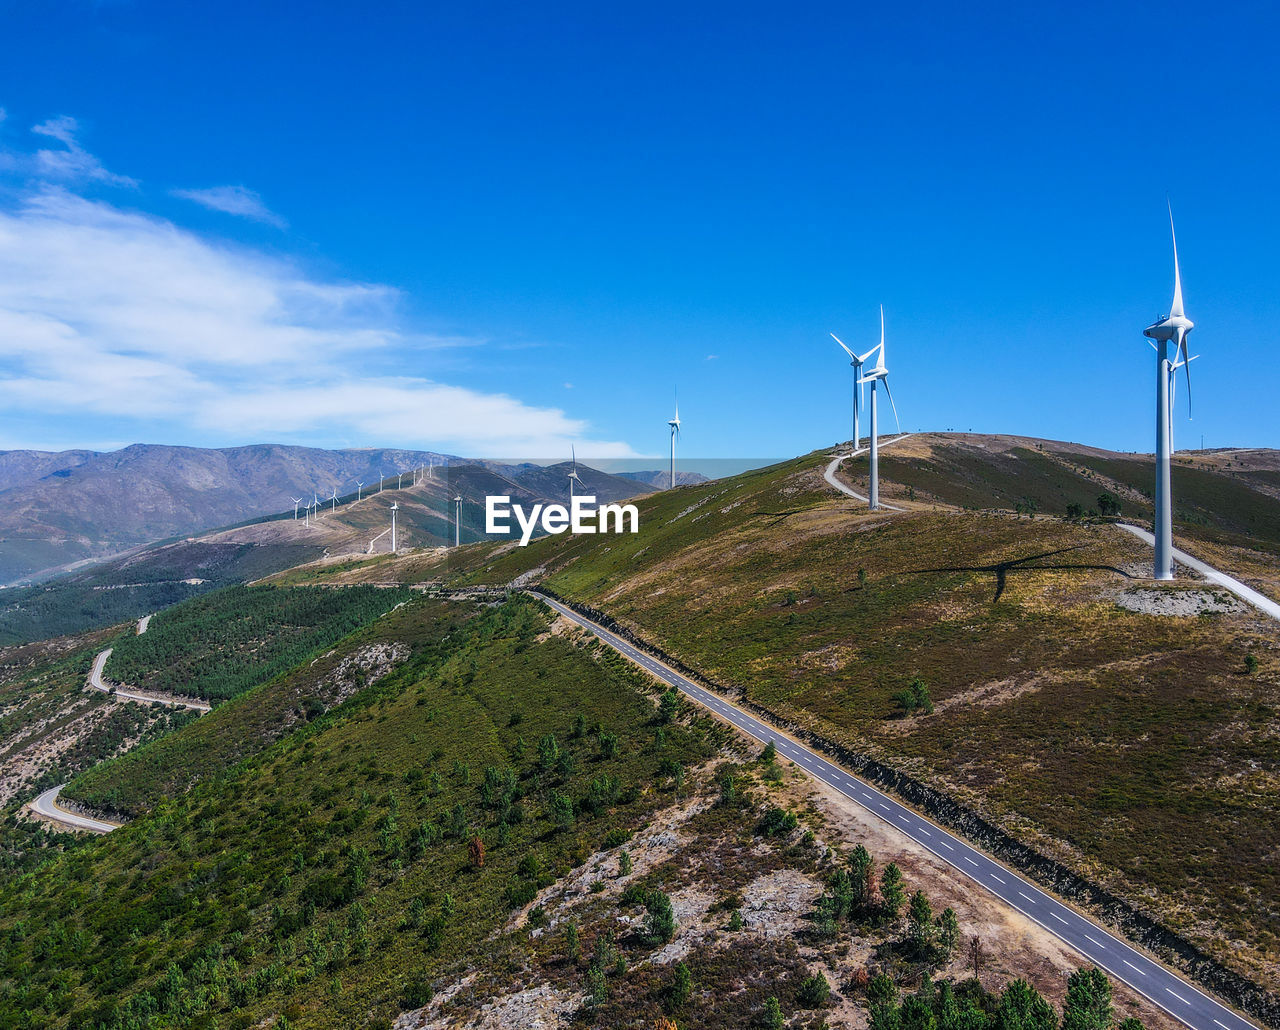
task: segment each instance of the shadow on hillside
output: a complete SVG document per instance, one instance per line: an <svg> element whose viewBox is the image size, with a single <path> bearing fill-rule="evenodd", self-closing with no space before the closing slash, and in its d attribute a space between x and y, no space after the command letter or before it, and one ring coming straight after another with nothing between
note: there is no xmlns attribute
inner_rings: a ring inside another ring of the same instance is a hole
<svg viewBox="0 0 1280 1030"><path fill-rule="evenodd" d="M993 573L996 577L996 588L992 603L999 600L1005 590L1008 573L1022 571L1109 571L1129 579L1134 578L1131 574L1115 566L1086 564L1030 564L1083 548L1085 543L984 566L958 566L918 569L903 574L910 575L949 572Z"/></svg>

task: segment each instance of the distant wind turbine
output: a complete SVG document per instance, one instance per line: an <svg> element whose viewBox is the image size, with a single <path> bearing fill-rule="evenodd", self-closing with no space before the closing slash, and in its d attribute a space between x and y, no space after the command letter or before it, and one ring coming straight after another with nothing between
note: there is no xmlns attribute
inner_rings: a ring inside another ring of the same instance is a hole
<svg viewBox="0 0 1280 1030"><path fill-rule="evenodd" d="M454 499L455 511L455 546L460 546L461 513L462 509L462 499L460 495L456 495Z"/></svg>
<svg viewBox="0 0 1280 1030"><path fill-rule="evenodd" d="M854 371L852 408L852 442L851 451L857 451L860 440L860 412L862 392L861 381L861 370L864 362L874 354L878 348L873 348L862 355L857 355L834 334L830 332L831 336L848 356Z"/></svg>
<svg viewBox="0 0 1280 1030"><path fill-rule="evenodd" d="M874 351L878 352L875 366L858 381L859 385L870 384L870 458L869 507L873 510L879 509L878 476L878 423L877 386L882 382L892 407L899 433L901 431L895 404L887 380L888 370L885 364L884 314L881 304L881 342Z"/></svg>
<svg viewBox="0 0 1280 1030"><path fill-rule="evenodd" d="M358 497L357 499L359 502L362 498L362 491L363 485L365 485L363 481L357 481L358 491Z"/></svg>
<svg viewBox="0 0 1280 1030"><path fill-rule="evenodd" d="M302 502L303 498L292 498L294 506L294 519L296 522L299 509L299 507Z"/></svg>
<svg viewBox="0 0 1280 1030"><path fill-rule="evenodd" d="M675 464L676 442L681 429L681 422L678 410L678 397L675 403L675 414L667 423L671 430L670 441L670 457L669 488L673 488L675 484Z"/></svg>
<svg viewBox="0 0 1280 1030"><path fill-rule="evenodd" d="M581 487L581 479L578 473L576 465L576 449L571 446L572 466L570 473L568 474L569 484L569 494L571 502L575 494L574 490L575 484Z"/></svg>
<svg viewBox="0 0 1280 1030"><path fill-rule="evenodd" d="M1169 211L1175 273L1173 301L1168 315L1158 320L1144 330L1144 335L1150 339L1157 355L1156 452L1156 473L1154 529L1155 547L1154 574L1157 580L1173 579L1171 497L1172 407L1173 382L1180 367L1186 369L1189 415L1191 389L1189 363L1196 358L1188 355L1187 336L1195 325L1185 314L1173 218L1170 205ZM1169 352L1169 343L1175 345L1172 359Z"/></svg>
<svg viewBox="0 0 1280 1030"><path fill-rule="evenodd" d="M402 487L403 473L397 473L397 490L401 489Z"/></svg>
<svg viewBox="0 0 1280 1030"><path fill-rule="evenodd" d="M379 494L383 491L383 487L384 479L383 472L380 468L379 473L379 485L378 492Z"/></svg>
<svg viewBox="0 0 1280 1030"><path fill-rule="evenodd" d="M336 502L338 497L336 489L336 485L333 489L331 500L331 513L336 513Z"/></svg>
<svg viewBox="0 0 1280 1030"><path fill-rule="evenodd" d="M397 502L393 502L390 510L392 518L391 529L391 550L393 554L397 551L397 514L399 507Z"/></svg>

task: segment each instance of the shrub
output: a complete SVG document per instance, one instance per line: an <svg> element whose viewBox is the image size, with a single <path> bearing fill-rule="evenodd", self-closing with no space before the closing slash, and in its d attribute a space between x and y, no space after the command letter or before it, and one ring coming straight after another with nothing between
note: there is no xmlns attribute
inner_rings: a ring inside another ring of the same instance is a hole
<svg viewBox="0 0 1280 1030"><path fill-rule="evenodd" d="M760 1024L768 1030L781 1030L784 1026L784 1018L779 1001L776 996L771 996L765 1001Z"/></svg>
<svg viewBox="0 0 1280 1030"><path fill-rule="evenodd" d="M819 972L803 979L797 990L797 1002L807 1008L817 1008L825 1005L829 998L830 992L830 985L823 973Z"/></svg>
<svg viewBox="0 0 1280 1030"><path fill-rule="evenodd" d="M672 980L667 989L664 1007L668 1012L672 1012L684 1006L688 1001L692 992L692 977L688 966L683 962L678 962L674 968Z"/></svg>
<svg viewBox="0 0 1280 1030"><path fill-rule="evenodd" d="M770 806L765 812L757 826L757 833L767 837L776 837L786 835L797 827L797 817L792 813L776 806Z"/></svg>
<svg viewBox="0 0 1280 1030"><path fill-rule="evenodd" d="M1259 664L1257 657L1253 654L1247 654L1244 661L1246 673L1252 675L1257 671Z"/></svg>
<svg viewBox="0 0 1280 1030"><path fill-rule="evenodd" d="M905 689L895 694L894 698L901 710L907 715L919 710L927 714L932 714L934 710L928 686L920 677L914 677Z"/></svg>
<svg viewBox="0 0 1280 1030"><path fill-rule="evenodd" d="M675 687L671 687L662 694L659 705L659 720L664 724L672 722L678 714L680 702L679 694Z"/></svg>

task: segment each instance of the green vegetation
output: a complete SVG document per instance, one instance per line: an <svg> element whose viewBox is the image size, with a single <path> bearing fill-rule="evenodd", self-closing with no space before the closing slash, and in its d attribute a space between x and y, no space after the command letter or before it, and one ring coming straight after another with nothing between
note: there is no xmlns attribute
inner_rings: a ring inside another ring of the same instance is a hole
<svg viewBox="0 0 1280 1030"><path fill-rule="evenodd" d="M134 1027L217 1024L238 1029L283 1018L292 1026L366 1025L371 1011L381 1020L428 997L432 982L479 946L521 899L583 860L611 831L639 825L660 797L645 790L662 762L694 764L708 757L710 724L668 724L656 740L653 705L639 689L643 679L628 663L543 634L548 624L538 605L517 599L474 619L341 705L232 769L156 806L154 812L0 887L0 1025ZM545 769L521 735L535 740L552 734L576 764ZM602 725L621 743L615 758L602 758L590 732ZM552 814L556 797L568 799L575 819L565 828ZM573 740L565 711L582 712L589 733ZM483 868L468 859L469 842L478 835L486 844ZM520 727L507 727L513 697L525 715Z"/></svg>
<svg viewBox="0 0 1280 1030"><path fill-rule="evenodd" d="M314 655L360 627L415 596L410 590L359 587L331 590L234 586L187 601L155 616L144 635L126 634L116 644L105 671L109 679L139 687L219 701L229 699Z"/></svg>
<svg viewBox="0 0 1280 1030"><path fill-rule="evenodd" d="M124 559L108 562L31 587L0 591L0 646L86 632L138 618L219 587L260 578L319 556L321 549L310 545L275 545L229 544L186 541L150 549Z"/></svg>
<svg viewBox="0 0 1280 1030"><path fill-rule="evenodd" d="M63 795L101 811L132 817L149 810L161 800L182 793L198 781L221 774L352 694L409 656L430 653L474 612L471 606L417 599L379 619L337 644L331 652L267 681L218 707L177 734L89 769L70 782Z"/></svg>

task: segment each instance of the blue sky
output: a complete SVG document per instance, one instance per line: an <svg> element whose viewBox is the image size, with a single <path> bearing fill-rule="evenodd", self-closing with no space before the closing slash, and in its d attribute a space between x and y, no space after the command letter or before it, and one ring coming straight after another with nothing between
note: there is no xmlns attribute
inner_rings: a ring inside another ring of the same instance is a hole
<svg viewBox="0 0 1280 1030"><path fill-rule="evenodd" d="M273 440L328 446L397 445L510 456L663 454L673 389L678 385L688 456L786 456L848 437L849 370L827 332L867 347L878 337L877 304L886 306L892 387L906 428L1007 432L1150 450L1154 370L1140 330L1169 306L1172 270L1164 198L1174 203L1194 353L1195 422L1179 388L1178 444L1277 446L1277 203L1275 9L1263 4L879 5L648 4L269 5L0 1L5 48L0 88L0 447L113 447L138 440L213 445Z"/></svg>

